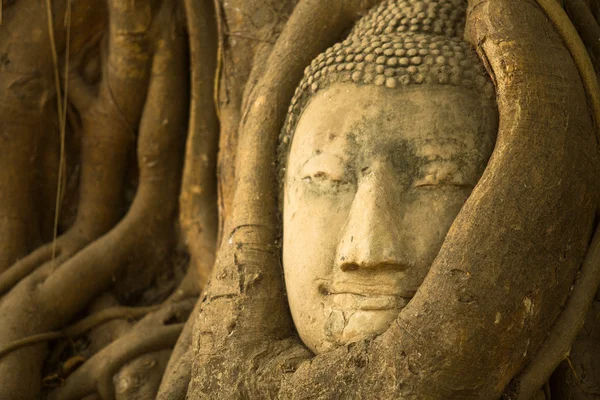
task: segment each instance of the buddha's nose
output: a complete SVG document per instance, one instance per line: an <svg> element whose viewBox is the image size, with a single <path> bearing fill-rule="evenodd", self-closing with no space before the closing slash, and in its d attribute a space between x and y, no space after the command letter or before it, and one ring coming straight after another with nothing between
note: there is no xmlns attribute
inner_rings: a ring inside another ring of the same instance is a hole
<svg viewBox="0 0 600 400"><path fill-rule="evenodd" d="M374 172L360 181L337 249L336 260L337 267L346 272L362 269L404 269L401 239L401 227L399 223L401 219L398 213L398 204L394 204L393 199L390 195L393 185L383 176Z"/></svg>

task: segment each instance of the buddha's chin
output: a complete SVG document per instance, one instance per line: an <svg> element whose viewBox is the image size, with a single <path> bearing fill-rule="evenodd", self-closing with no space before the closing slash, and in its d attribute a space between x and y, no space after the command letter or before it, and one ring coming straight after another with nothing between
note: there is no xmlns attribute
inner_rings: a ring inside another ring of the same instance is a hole
<svg viewBox="0 0 600 400"><path fill-rule="evenodd" d="M331 308L323 328L324 332L322 343L318 344L314 346L316 353L320 353L328 351L347 344L355 342L384 333L398 316L400 312L399 308L371 310L358 309L356 310L342 310Z"/></svg>

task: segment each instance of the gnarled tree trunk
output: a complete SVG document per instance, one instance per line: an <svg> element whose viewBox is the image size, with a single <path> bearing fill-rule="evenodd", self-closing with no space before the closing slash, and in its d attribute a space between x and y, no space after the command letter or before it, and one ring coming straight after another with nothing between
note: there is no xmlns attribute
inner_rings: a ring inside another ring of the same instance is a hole
<svg viewBox="0 0 600 400"><path fill-rule="evenodd" d="M498 143L488 169L452 227L424 285L386 334L315 357L299 340L290 317L281 279L276 151L277 140L291 97L305 67L322 51L342 38L359 18L382 0L46 0L3 0L0 27L0 389L2 399L84 399L385 398L522 398L520 371L528 371L567 301L591 238L598 199L598 165L593 123L580 75L560 35L535 0L471 0L466 37L479 52L496 84L501 120ZM599 390L595 348L598 342L596 302L567 359L550 380L553 398L590 398ZM598 2L564 1L576 21L598 20ZM581 33L592 54L597 53L593 25Z"/></svg>

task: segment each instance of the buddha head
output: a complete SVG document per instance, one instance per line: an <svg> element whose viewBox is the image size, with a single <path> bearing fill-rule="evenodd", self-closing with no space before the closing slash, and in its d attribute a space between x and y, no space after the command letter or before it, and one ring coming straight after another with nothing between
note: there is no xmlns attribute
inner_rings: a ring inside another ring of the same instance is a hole
<svg viewBox="0 0 600 400"><path fill-rule="evenodd" d="M313 352L318 353L384 332L416 293L440 249L449 228L483 172L494 147L498 121L493 85L475 52L462 38L466 4L464 0L388 0L359 21L347 38L317 57L308 68L294 96L280 140L283 223L283 266L289 305L296 328L302 340Z"/></svg>

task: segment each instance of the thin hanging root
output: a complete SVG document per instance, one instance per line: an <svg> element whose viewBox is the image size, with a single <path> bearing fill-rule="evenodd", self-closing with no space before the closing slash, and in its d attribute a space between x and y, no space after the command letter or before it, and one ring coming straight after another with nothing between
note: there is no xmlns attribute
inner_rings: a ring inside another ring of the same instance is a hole
<svg viewBox="0 0 600 400"><path fill-rule="evenodd" d="M143 319L128 333L107 346L91 358L73 373L66 381L64 386L52 393L51 400L77 400L96 391L100 394L103 400L114 398L114 391L112 383L112 378L124 364L140 356L161 350L172 348L175 344L184 326L183 322L166 326L164 323L174 318L178 321L185 320L194 306L194 300L186 300L178 303L166 305L155 313L150 314Z"/></svg>
<svg viewBox="0 0 600 400"><path fill-rule="evenodd" d="M63 338L74 339L79 336L96 327L115 319L128 319L139 318L147 314L160 308L160 305L147 307L114 307L103 310L88 316L75 324L61 331L56 331L33 335L14 342L0 350L0 359L11 352L23 347L59 339Z"/></svg>

